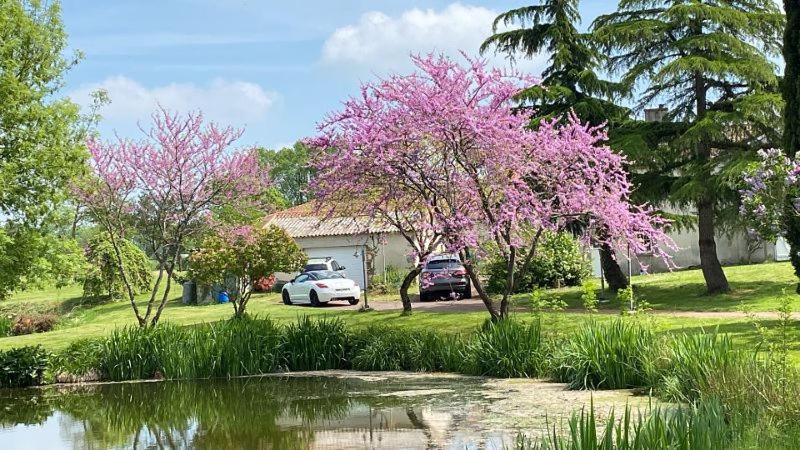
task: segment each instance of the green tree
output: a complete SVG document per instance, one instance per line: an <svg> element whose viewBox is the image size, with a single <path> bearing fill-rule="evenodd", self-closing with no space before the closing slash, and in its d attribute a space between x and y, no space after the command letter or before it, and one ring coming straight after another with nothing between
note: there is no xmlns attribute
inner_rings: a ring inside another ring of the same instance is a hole
<svg viewBox="0 0 800 450"><path fill-rule="evenodd" d="M313 174L312 170L309 166L309 152L305 144L298 142L292 147L288 147L278 150L261 149L260 154L262 164L268 166L273 185L277 193L274 203L279 204L281 197L288 207L307 202L312 199L311 192L308 188L308 184Z"/></svg>
<svg viewBox="0 0 800 450"><path fill-rule="evenodd" d="M725 209L725 202L735 202L736 194L731 188L754 149L777 140L780 129L774 122L780 100L777 91L776 67L769 58L780 50L779 36L784 18L772 0L622 0L617 12L599 17L593 25L595 38L612 55L610 69L625 72L620 81L632 91L643 85L638 107L642 108L656 100L667 100L672 108L668 119L687 123L686 129L674 143L675 148L685 151L675 159L685 163L672 169L682 174L678 182L671 186L674 201L690 203L697 209L700 259L708 293L728 292L729 284L717 256L715 237L717 215Z"/></svg>
<svg viewBox="0 0 800 450"><path fill-rule="evenodd" d="M78 107L59 95L65 72L76 63L78 57L67 59L63 56L67 47L66 37L60 17L60 3L34 0L5 0L0 2L0 114L0 213L5 223L1 232L3 244L0 248L0 300L22 285L25 280L37 276L36 271L41 269L42 250L47 248L43 229L65 196L65 187L82 168L85 155Z"/></svg>
<svg viewBox="0 0 800 450"><path fill-rule="evenodd" d="M784 0L784 8L786 15L786 26L784 35L783 52L785 64L785 70L783 84L783 98L785 103L784 116L784 138L783 143L784 153L792 159L800 152L800 0ZM800 278L800 218L795 214L784 214L787 221L786 232L786 237L791 247L791 260L797 277ZM787 201L786 208L792 208L791 201ZM800 282L796 291L800 294Z"/></svg>
<svg viewBox="0 0 800 450"><path fill-rule="evenodd" d="M267 277L277 272L293 272L301 270L307 259L306 255L288 234L282 228L272 225L264 228L250 226L236 227L223 227L204 239L201 248L190 256L190 268L192 275L198 282L210 285L217 284L225 284L231 278L236 280L236 287L229 293L236 317L244 315L253 290L253 284L262 277Z"/></svg>
<svg viewBox="0 0 800 450"><path fill-rule="evenodd" d="M530 58L545 50L550 56L549 63L542 74L542 84L525 89L518 97L523 107L533 108L537 111L533 123L554 118L565 118L573 112L582 120L597 126L606 123L612 128L626 121L630 112L628 108L622 107L610 100L625 91L619 83L602 79L597 73L606 63L606 57L598 51L590 34L578 32L576 26L582 21L578 10L579 0L543 0L537 5L527 6L511 10L499 15L493 23L493 34L481 45L481 53L492 48L513 58L518 54ZM606 244L600 247L600 256L604 275L613 291L627 287L628 280L615 258L613 249ZM517 25L521 28L499 31L501 24L505 27Z"/></svg>
<svg viewBox="0 0 800 450"><path fill-rule="evenodd" d="M90 240L87 247L87 257L90 267L85 278L83 288L85 297L99 298L107 295L109 300L117 300L124 297L126 287L121 275L121 271L114 248L109 237L108 233L99 233ZM118 239L118 246L128 279L135 293L141 293L149 290L152 283L152 263L144 251L133 242L127 239Z"/></svg>

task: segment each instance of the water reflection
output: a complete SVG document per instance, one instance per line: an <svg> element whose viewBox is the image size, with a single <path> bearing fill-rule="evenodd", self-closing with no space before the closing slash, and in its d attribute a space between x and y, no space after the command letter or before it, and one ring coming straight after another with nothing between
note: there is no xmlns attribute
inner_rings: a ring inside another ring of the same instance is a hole
<svg viewBox="0 0 800 450"><path fill-rule="evenodd" d="M477 426L490 401L481 394L481 380L465 378L408 377L373 380L368 379L294 376L184 382L132 383L9 391L0 391L0 448L151 449L217 449L240 448L250 449L363 448L500 448L513 432L488 433Z"/></svg>

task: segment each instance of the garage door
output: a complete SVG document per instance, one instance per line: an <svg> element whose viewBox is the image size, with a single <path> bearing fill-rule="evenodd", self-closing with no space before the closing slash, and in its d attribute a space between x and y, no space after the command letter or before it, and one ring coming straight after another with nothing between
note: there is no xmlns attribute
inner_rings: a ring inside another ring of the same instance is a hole
<svg viewBox="0 0 800 450"><path fill-rule="evenodd" d="M348 277L354 280L360 287L365 288L363 272L363 268L360 255L360 247L352 246L346 247L329 247L309 248L303 249L309 258L323 258L330 257L336 260L340 265L345 267L344 271ZM359 256L354 256L356 254Z"/></svg>

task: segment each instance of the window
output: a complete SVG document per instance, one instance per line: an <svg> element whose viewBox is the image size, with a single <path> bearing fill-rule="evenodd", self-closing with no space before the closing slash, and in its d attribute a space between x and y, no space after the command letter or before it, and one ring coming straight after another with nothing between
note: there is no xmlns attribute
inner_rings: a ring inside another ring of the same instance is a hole
<svg viewBox="0 0 800 450"><path fill-rule="evenodd" d="M331 263L331 268L334 272L335 271L341 270L341 267L336 260L333 260Z"/></svg>
<svg viewBox="0 0 800 450"><path fill-rule="evenodd" d="M294 283L299 283L307 281L309 278L310 277L306 274L302 274L295 278Z"/></svg>
<svg viewBox="0 0 800 450"><path fill-rule="evenodd" d="M330 271L326 270L327 271L320 271L314 272L313 276L318 280L334 279L338 279L345 278L342 274L334 271Z"/></svg>
<svg viewBox="0 0 800 450"><path fill-rule="evenodd" d="M307 264L304 271L308 272L312 271L327 270L328 268L326 264L322 263L315 263L313 264Z"/></svg>
<svg viewBox="0 0 800 450"><path fill-rule="evenodd" d="M434 260L428 262L426 266L427 269L452 269L459 268L461 265L460 261L453 259L440 259Z"/></svg>

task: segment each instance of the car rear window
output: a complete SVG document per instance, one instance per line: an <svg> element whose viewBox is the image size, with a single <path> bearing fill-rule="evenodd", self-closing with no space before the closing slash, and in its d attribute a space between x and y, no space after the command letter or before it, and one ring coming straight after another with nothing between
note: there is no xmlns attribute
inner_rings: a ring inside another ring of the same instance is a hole
<svg viewBox="0 0 800 450"><path fill-rule="evenodd" d="M436 260L428 262L426 266L427 269L454 269L460 267L461 265L460 261L451 259L446 260Z"/></svg>
<svg viewBox="0 0 800 450"><path fill-rule="evenodd" d="M332 279L336 279L345 278L344 276L337 272L326 270L321 270L323 271L318 271L314 272L315 277L319 280Z"/></svg>
<svg viewBox="0 0 800 450"><path fill-rule="evenodd" d="M328 268L326 264L307 264L304 271L308 272L315 271L327 270Z"/></svg>

